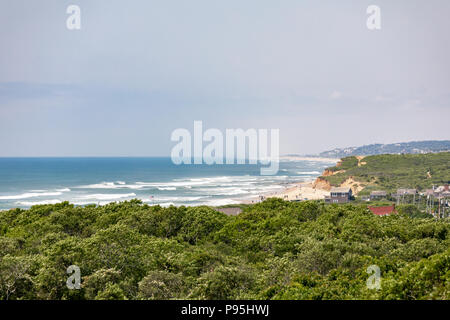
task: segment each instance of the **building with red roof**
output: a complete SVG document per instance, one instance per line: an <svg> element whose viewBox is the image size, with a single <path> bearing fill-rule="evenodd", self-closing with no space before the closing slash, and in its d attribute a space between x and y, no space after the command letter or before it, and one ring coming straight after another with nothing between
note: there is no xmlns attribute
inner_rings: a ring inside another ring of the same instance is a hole
<svg viewBox="0 0 450 320"><path fill-rule="evenodd" d="M391 205L393 206L389 206L373 207L369 206L368 209L374 214L379 216L383 216L388 215L394 213L396 213L395 206L396 205Z"/></svg>

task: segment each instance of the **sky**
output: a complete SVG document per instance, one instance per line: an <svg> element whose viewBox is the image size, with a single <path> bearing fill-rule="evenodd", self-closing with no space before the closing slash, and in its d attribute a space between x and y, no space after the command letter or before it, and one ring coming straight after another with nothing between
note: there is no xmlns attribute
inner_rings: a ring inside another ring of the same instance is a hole
<svg viewBox="0 0 450 320"><path fill-rule="evenodd" d="M0 8L0 156L168 156L175 143L170 140L171 133L178 128L192 129L194 120L202 120L204 128L280 129L280 153L311 154L338 147L437 139L450 139L450 0L417 1L413 0L339 0L314 1L310 0L161 0L131 1L103 0L1 0ZM72 3L81 8L81 30L70 30L66 28L67 8ZM368 5L378 5L381 10L381 30L369 30L366 25Z"/></svg>

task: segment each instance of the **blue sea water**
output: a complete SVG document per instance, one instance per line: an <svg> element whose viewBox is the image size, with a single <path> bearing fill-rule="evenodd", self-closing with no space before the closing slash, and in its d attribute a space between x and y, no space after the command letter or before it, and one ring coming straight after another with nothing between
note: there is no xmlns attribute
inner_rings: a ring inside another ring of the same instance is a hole
<svg viewBox="0 0 450 320"><path fill-rule="evenodd" d="M296 182L311 180L320 175L324 168L331 166L335 162L311 161L282 161L277 176L261 176L259 165L174 165L170 158L0 158L0 210L14 208L27 208L33 205L57 203L67 200L77 205L101 204L138 198L149 204L172 205L223 205L237 203L244 199L250 199L269 192L280 191Z"/></svg>

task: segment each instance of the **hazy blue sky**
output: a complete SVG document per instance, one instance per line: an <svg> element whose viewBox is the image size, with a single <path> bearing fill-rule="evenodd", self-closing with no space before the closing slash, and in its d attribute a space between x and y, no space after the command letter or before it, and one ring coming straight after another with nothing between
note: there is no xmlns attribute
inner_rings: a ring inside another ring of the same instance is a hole
<svg viewBox="0 0 450 320"><path fill-rule="evenodd" d="M173 144L169 136L175 128L193 128L193 120L203 120L205 128L280 128L281 153L312 153L335 147L417 140L450 138L450 1L377 0L329 1L295 0L190 0L126 1L102 0L42 1L2 0L0 6L0 156L134 156L169 155ZM366 9L371 3L381 7L382 30L372 32L366 28ZM70 3L81 6L81 30L69 31L66 27L66 8Z"/></svg>

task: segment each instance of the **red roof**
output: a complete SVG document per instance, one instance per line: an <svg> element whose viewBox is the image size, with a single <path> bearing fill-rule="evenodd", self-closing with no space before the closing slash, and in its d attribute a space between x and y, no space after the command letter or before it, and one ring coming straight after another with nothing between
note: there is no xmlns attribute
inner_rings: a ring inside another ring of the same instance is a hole
<svg viewBox="0 0 450 320"><path fill-rule="evenodd" d="M395 205L390 206L374 207L367 207L376 215L382 216L384 215L388 215L396 212L395 209Z"/></svg>

